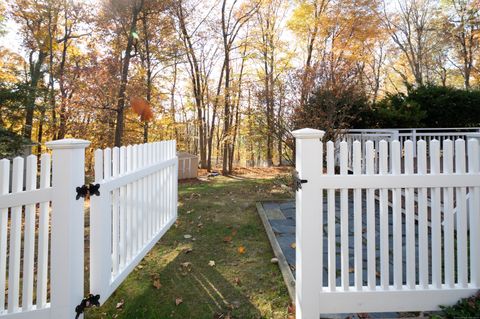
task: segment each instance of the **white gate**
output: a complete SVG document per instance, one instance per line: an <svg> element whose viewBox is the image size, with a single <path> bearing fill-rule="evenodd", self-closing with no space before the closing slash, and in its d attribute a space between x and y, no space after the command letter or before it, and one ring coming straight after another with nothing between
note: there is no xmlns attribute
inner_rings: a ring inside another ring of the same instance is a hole
<svg viewBox="0 0 480 319"><path fill-rule="evenodd" d="M85 148L91 143L84 140L66 139L46 143L53 155L43 154L39 163L33 154L25 160L19 157L13 160L13 167L7 159L0 160L0 319L51 319L76 318L75 307L81 303L84 294L84 199L77 192L77 188L85 183ZM101 194L91 196L90 225L91 229L90 284L93 293L100 294L102 304L175 221L177 214L177 161L174 140L113 149L113 158L109 149L95 151L95 177Z"/></svg>
<svg viewBox="0 0 480 319"><path fill-rule="evenodd" d="M292 133L296 138L296 166L299 177L305 182L297 193L296 250L296 300L297 318L316 319L322 313L335 313L439 310L439 305L451 305L461 298L473 295L480 287L480 156L478 140L472 139L466 143L463 139L438 141L433 138L429 143L420 139L415 147L413 141L405 141L403 157L399 141L364 142L356 141L352 144L351 166L354 174L349 174L349 147L346 141L339 143L339 172L335 172L335 143L327 141L324 153L323 131L303 129ZM414 161L414 147L417 151Z"/></svg>
<svg viewBox="0 0 480 319"><path fill-rule="evenodd" d="M91 196L90 229L91 233L90 238L93 244L90 249L90 285L92 294L100 294L102 304L149 251L175 221L177 216L177 183L178 161L176 156L174 140L148 144L101 150L95 151L95 183L100 184L100 196Z"/></svg>

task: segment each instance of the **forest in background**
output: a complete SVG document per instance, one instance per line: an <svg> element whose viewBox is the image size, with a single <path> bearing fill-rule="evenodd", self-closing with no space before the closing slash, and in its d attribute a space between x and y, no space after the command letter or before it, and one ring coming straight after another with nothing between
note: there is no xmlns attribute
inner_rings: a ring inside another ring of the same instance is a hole
<svg viewBox="0 0 480 319"><path fill-rule="evenodd" d="M227 175L234 166L271 166L288 162L292 158L293 141L289 131L306 125L331 131L335 128L417 125L446 125L450 122L428 122L429 117L440 109L422 109L423 101L437 101L452 108L452 101L468 101L468 109L461 111L468 115L478 113L480 1L470 0L107 0L1 0L0 5L0 93L0 143L27 141L38 143L37 152L41 152L43 142L68 137L84 138L92 141L92 148L118 146L164 139L176 139L179 150L197 154L202 168L211 169L218 166ZM21 50L12 49L11 38L19 42ZM476 120L453 124L478 125L480 120Z"/></svg>

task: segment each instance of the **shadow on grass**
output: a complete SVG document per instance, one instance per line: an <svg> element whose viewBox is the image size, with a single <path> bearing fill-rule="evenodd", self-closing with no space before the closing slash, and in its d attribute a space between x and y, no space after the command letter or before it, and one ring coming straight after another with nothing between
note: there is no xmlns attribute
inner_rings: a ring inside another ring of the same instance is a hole
<svg viewBox="0 0 480 319"><path fill-rule="evenodd" d="M235 318L239 319L260 318L285 318L289 300L287 291L277 266L269 262L273 255L261 222L256 212L255 201L268 195L273 182L262 180L234 180L224 177L211 182L183 184L179 190L179 215L177 228L173 226L101 308L88 310L84 318L177 318L188 319ZM237 252L240 246L244 246L247 252L241 253ZM216 262L214 267L209 266L210 259ZM176 306L176 298L183 299L180 304ZM192 239L184 238L184 234L191 234ZM232 237L230 241L225 241L225 237ZM153 284L162 284L158 289ZM116 310L118 303L124 304Z"/></svg>
<svg viewBox="0 0 480 319"><path fill-rule="evenodd" d="M120 318L226 318L228 314L232 318L261 318L261 314L240 289L231 285L214 267L199 265L193 261L191 271L183 270L181 264L187 262L184 256L185 252L180 252L178 256L158 273L143 269L134 271L129 278L110 298L104 307L90 311L85 318L97 318L98 315L105 314L107 318L113 318L116 314ZM162 286L158 289L153 286L153 282L158 277ZM121 309L116 309L116 304L126 300ZM177 306L176 300L171 297L179 298L183 301ZM152 282L148 286L143 283Z"/></svg>

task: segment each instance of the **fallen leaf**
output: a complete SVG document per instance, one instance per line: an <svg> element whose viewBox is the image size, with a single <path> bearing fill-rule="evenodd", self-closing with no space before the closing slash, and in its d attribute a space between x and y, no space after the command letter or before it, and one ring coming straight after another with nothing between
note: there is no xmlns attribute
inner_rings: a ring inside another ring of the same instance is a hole
<svg viewBox="0 0 480 319"><path fill-rule="evenodd" d="M241 282L239 277L235 277L234 279L234 283L238 286L241 286Z"/></svg>
<svg viewBox="0 0 480 319"><path fill-rule="evenodd" d="M185 254L191 253L193 250L192 248L187 248L184 250Z"/></svg>
<svg viewBox="0 0 480 319"><path fill-rule="evenodd" d="M246 248L244 246L240 246L239 248L238 246L238 253L240 254L244 254L246 252Z"/></svg>
<svg viewBox="0 0 480 319"><path fill-rule="evenodd" d="M232 236L235 236L237 234L237 230L235 229L233 229L232 232Z"/></svg>
<svg viewBox="0 0 480 319"><path fill-rule="evenodd" d="M183 262L185 263L181 263L181 269L184 271L190 272L192 270L192 266L191 262Z"/></svg>
<svg viewBox="0 0 480 319"><path fill-rule="evenodd" d="M295 304L290 303L288 306L287 310L288 314L288 319L295 319L296 310L295 308Z"/></svg>
<svg viewBox="0 0 480 319"><path fill-rule="evenodd" d="M175 302L176 306L180 305L182 302L183 304L183 302L182 298L177 297L175 300Z"/></svg>
<svg viewBox="0 0 480 319"><path fill-rule="evenodd" d="M225 236L223 240L225 243L230 243L232 241L232 237L230 236Z"/></svg>
<svg viewBox="0 0 480 319"><path fill-rule="evenodd" d="M292 242L290 246L292 249L296 249L296 243L294 242L293 243Z"/></svg>
<svg viewBox="0 0 480 319"><path fill-rule="evenodd" d="M158 279L154 279L153 284L153 285L156 289L160 289L162 285L161 286L160 279L156 278Z"/></svg>
<svg viewBox="0 0 480 319"><path fill-rule="evenodd" d="M271 263L273 264L277 264L278 262L278 258L275 258L275 257L271 259Z"/></svg>
<svg viewBox="0 0 480 319"><path fill-rule="evenodd" d="M123 307L124 303L124 299L121 299L120 302L119 301L116 305L116 309L121 309Z"/></svg>
<svg viewBox="0 0 480 319"><path fill-rule="evenodd" d="M185 234L184 237L185 239L189 239L192 238L192 235L188 234Z"/></svg>
<svg viewBox="0 0 480 319"><path fill-rule="evenodd" d="M215 265L215 261L211 260L210 260L208 264L209 266L214 267Z"/></svg>

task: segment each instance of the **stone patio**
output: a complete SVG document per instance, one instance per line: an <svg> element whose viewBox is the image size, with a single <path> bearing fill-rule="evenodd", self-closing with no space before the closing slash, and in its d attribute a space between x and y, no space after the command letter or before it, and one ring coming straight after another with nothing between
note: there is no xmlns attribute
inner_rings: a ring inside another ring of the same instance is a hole
<svg viewBox="0 0 480 319"><path fill-rule="evenodd" d="M275 238L287 262L293 277L295 277L295 200L290 201L276 202L263 202L261 203L267 219L275 236ZM337 192L335 205L336 223L335 231L336 239L336 248L337 287L341 285L340 270L341 263L340 258L340 197ZM348 210L349 212L349 247L350 263L349 268L353 269L354 264L353 203L353 199L349 198ZM327 287L327 263L328 253L326 236L328 235L327 222L327 207L326 196L324 196L324 239L324 265L323 284ZM376 253L377 265L377 270L380 265L379 216L379 208L377 200L375 206ZM373 313L368 315L371 318L396 318L400 316L404 317L406 314L392 313ZM363 230L363 253L364 259L367 255L366 240L367 233L366 230L366 217L364 213L362 218ZM393 239L392 234L393 224L391 208L389 211L389 247L393 247ZM339 315L327 315L331 318L358 318L358 316L353 314L343 314ZM393 254L390 248L390 282L393 283ZM367 285L367 260L365 258L363 268L364 270L363 277L364 285ZM405 244L405 217L402 215L403 233L403 243ZM350 272L350 285L354 285L354 273ZM366 212L366 201L364 200L362 204L362 211ZM377 275L377 285L380 285L380 279ZM405 245L403 246L403 253L405 257ZM405 264L403 268L405 279Z"/></svg>

